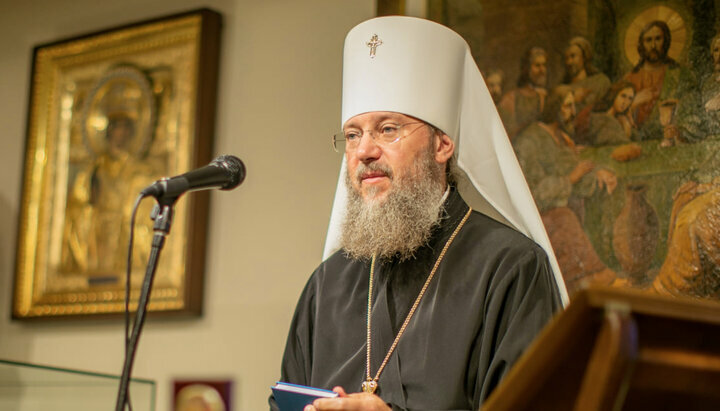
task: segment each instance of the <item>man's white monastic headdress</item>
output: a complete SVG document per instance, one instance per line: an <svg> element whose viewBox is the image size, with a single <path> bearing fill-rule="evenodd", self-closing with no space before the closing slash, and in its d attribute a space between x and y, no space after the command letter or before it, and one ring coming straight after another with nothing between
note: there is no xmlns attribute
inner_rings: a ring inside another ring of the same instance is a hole
<svg viewBox="0 0 720 411"><path fill-rule="evenodd" d="M416 117L440 129L454 140L456 146L457 164L464 174L458 186L465 200L474 208L511 226L531 238L544 248L548 255L564 302L567 302L567 294L559 267L535 204L488 90L464 39L445 26L423 19L400 16L373 18L356 26L346 36L344 52L342 114L342 124L357 114L376 111L392 111ZM346 188L344 182L345 164L343 160L324 252L324 259L339 248L340 232L346 206Z"/></svg>

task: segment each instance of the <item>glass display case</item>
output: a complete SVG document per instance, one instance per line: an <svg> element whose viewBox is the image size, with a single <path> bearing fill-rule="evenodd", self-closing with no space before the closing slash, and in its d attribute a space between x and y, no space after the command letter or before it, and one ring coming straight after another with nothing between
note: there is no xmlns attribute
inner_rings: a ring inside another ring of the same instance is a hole
<svg viewBox="0 0 720 411"><path fill-rule="evenodd" d="M0 359L0 410L27 411L52 410L56 411L113 410L115 406L120 376L115 375L36 365ZM130 395L133 411L155 411L156 386L154 381L144 379L132 378L130 385Z"/></svg>

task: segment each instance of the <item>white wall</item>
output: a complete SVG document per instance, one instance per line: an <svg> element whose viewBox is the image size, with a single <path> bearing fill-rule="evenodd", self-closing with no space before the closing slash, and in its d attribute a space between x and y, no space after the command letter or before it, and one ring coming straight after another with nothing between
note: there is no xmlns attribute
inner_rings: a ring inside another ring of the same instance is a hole
<svg viewBox="0 0 720 411"><path fill-rule="evenodd" d="M293 307L309 274L319 262L340 160L329 146L329 137L340 125L341 47L346 30L375 13L373 0L217 0L204 2L191 0L126 0L119 2L88 0L0 0L0 175L4 176L0 185L0 358L113 373L121 372L122 326L119 321L84 321L28 324L10 321L10 312L16 229L19 207L32 46L122 24L202 7L217 9L224 17L215 154L232 153L243 159L249 173L244 185L229 193L213 192L211 203L204 317L192 320L157 320L146 323L133 375L154 379L158 384L158 411L170 410L171 380L178 377L232 378L235 382L235 410L265 409L269 387L279 375L279 364Z"/></svg>

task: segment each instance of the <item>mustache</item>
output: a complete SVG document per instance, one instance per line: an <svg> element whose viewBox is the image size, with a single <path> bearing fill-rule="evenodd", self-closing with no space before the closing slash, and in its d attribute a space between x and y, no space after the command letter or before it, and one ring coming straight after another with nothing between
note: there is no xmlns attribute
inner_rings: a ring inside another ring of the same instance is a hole
<svg viewBox="0 0 720 411"><path fill-rule="evenodd" d="M664 53L660 49L654 48L649 48L651 49L646 49L644 53L644 57L649 60L654 61L663 58Z"/></svg>
<svg viewBox="0 0 720 411"><path fill-rule="evenodd" d="M391 181L393 178L393 173L391 168L387 165L375 162L367 164L361 162L355 171L354 177L358 182L362 182L363 177L369 174L374 173L381 173L388 177Z"/></svg>

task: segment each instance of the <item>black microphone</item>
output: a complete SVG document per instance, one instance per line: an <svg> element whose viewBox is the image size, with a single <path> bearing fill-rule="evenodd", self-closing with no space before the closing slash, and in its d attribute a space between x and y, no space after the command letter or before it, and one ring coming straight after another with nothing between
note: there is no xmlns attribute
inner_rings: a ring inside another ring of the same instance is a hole
<svg viewBox="0 0 720 411"><path fill-rule="evenodd" d="M230 155L221 155L215 159L208 165L171 178L164 178L155 182L141 191L141 195L146 196L153 196L157 198L171 198L178 197L187 191L191 191L218 188L222 190L232 190L244 181L245 175L245 167L242 161L237 157Z"/></svg>

